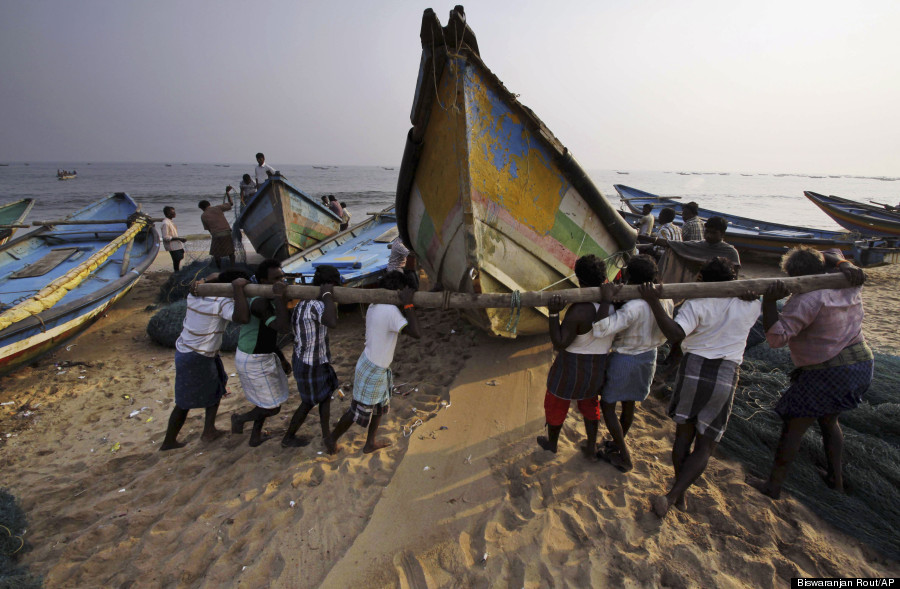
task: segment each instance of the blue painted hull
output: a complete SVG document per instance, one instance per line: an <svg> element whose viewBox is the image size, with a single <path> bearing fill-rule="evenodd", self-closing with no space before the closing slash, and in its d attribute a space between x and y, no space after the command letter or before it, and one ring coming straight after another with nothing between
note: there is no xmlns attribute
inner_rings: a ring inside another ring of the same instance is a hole
<svg viewBox="0 0 900 589"><path fill-rule="evenodd" d="M124 276L121 269L125 259L126 246L121 247L53 306L39 314L15 323L0 331L0 373L5 373L51 350L85 328L113 303L126 294L155 259L159 246L159 235L154 226L140 232L134 240ZM136 211L137 205L127 194L119 193L100 200L71 215L70 219L99 221L95 224L75 225L42 228L13 240L0 248L0 309L7 309L32 296L49 283L83 262L126 230L125 223L111 224L100 222L105 219L124 219ZM78 249L71 256L40 276L17 278L11 276L37 263L53 250Z"/></svg>
<svg viewBox="0 0 900 589"><path fill-rule="evenodd" d="M840 225L853 232L866 236L885 236L896 237L900 236L900 214L890 212L881 207L877 207L834 196L827 196L806 190L804 195Z"/></svg>
<svg viewBox="0 0 900 589"><path fill-rule="evenodd" d="M310 284L317 267L325 264L334 266L340 271L343 287L360 287L374 285L386 271L390 255L387 245L397 234L397 219L392 206L372 217L285 260L282 265L284 272L292 276L297 284Z"/></svg>

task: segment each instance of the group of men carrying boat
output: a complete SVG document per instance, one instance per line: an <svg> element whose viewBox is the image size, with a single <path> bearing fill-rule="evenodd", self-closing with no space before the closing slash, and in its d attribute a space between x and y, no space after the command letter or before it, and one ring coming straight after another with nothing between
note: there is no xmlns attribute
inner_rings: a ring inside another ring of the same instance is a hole
<svg viewBox="0 0 900 589"><path fill-rule="evenodd" d="M764 494L778 499L789 466L798 453L802 436L813 422L820 423L828 464L822 475L828 486L843 492L842 463L843 439L838 419L840 413L858 406L873 377L874 359L862 335L863 310L860 289L866 275L836 251L822 252L802 246L785 253L780 267L791 277L837 271L844 273L853 287L793 294L779 314L776 301L790 294L780 280L760 298L750 292L738 298L693 298L676 305L660 298L660 272L653 257L644 253L630 259L622 273L623 282L640 286L641 299L613 304L619 285L607 281L604 261L592 255L579 258L574 269L581 287L601 287L600 302L572 304L561 323L559 317L567 302L556 294L548 305L550 338L558 353L549 371L544 404L547 434L536 439L541 448L554 453L571 401L576 401L584 420L586 439L580 448L587 460L605 460L624 473L635 466L625 438L634 420L635 403L646 400L656 373L657 348L667 342L671 345L670 368L677 368L667 414L677 423L672 453L675 478L667 492L653 497L650 507L663 518L672 505L685 510L687 489L699 478L726 430L748 334L762 313L766 339L771 347L789 346L796 369L791 376L791 384L775 407L784 424L769 479L749 481ZM718 216L705 221L703 240L680 241L641 234L639 241L667 249L662 265L679 283L691 279L709 282L736 280L741 265L737 251L724 241L728 223ZM597 446L598 426L602 417L611 438Z"/></svg>

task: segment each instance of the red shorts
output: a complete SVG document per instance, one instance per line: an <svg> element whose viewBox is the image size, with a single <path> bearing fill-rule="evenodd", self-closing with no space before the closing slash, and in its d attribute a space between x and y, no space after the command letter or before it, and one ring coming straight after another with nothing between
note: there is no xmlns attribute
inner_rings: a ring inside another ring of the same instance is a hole
<svg viewBox="0 0 900 589"><path fill-rule="evenodd" d="M544 404L546 420L547 424L553 426L559 426L563 424L567 415L571 401L559 398L548 391L545 396ZM587 399L579 400L577 402L578 409L586 420L601 420L601 413L599 400L598 396Z"/></svg>

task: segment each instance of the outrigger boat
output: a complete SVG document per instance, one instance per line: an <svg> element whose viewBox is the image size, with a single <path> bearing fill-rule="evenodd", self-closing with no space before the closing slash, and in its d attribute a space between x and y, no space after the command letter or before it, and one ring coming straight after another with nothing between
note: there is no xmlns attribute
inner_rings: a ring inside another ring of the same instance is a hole
<svg viewBox="0 0 900 589"><path fill-rule="evenodd" d="M23 228L28 227L22 223L34 205L34 199L22 199L4 205L0 205L0 245L6 243L18 228Z"/></svg>
<svg viewBox="0 0 900 589"><path fill-rule="evenodd" d="M890 211L883 207L874 206L834 196L826 196L810 191L805 191L804 195L836 222L850 231L866 236L900 236L900 214Z"/></svg>
<svg viewBox="0 0 900 589"><path fill-rule="evenodd" d="M61 221L51 222L0 247L0 374L32 361L81 331L130 290L157 256L159 245L159 233L144 215L136 215L139 206L125 193L115 193L80 210Z"/></svg>
<svg viewBox="0 0 900 589"><path fill-rule="evenodd" d="M338 232L343 221L329 209L304 193L280 176L271 176L245 206L236 223L236 227L242 229L257 253L265 257L283 260Z"/></svg>
<svg viewBox="0 0 900 589"><path fill-rule="evenodd" d="M342 282L341 286L350 287L362 287L374 285L386 271L390 255L389 244L398 236L397 221L393 205L359 223L289 258L282 263L283 271L298 284L310 284L317 268L322 265L330 265L336 267L340 273Z"/></svg>
<svg viewBox="0 0 900 589"><path fill-rule="evenodd" d="M726 241L740 251L764 254L781 254L791 247L805 245L818 250L839 249L846 258L854 260L860 267L900 262L900 251L897 240L883 239L862 239L845 232L805 228L747 218L708 209L699 208L699 217L706 219L713 216L721 216L729 222ZM681 225L680 211L682 203L677 200L660 196L624 185L613 185L632 214L637 214L645 204L654 205L653 215L657 217L662 208L670 207L676 210L676 224Z"/></svg>
<svg viewBox="0 0 900 589"><path fill-rule="evenodd" d="M464 293L510 293L576 287L573 266L578 257L592 253L606 259L610 277L614 276L623 260L634 251L636 234L595 187L569 152L541 121L515 97L482 62L474 34L467 25L462 7L455 7L445 28L431 9L425 11L420 32L422 52L407 141L399 175L396 206L399 236L416 254L429 276L446 290ZM514 309L475 309L466 311L467 318L478 327L498 336L547 333L546 308Z"/></svg>

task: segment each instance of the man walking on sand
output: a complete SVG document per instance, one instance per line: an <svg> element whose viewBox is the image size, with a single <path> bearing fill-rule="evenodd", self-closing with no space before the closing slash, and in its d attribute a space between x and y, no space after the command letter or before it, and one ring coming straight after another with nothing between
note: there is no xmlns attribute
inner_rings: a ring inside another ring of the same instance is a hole
<svg viewBox="0 0 900 589"><path fill-rule="evenodd" d="M417 340L421 336L413 302L414 290L408 286L407 280L402 272L396 271L386 273L379 283L380 288L399 291L401 305L375 304L369 306L366 316L366 341L364 350L356 365L352 403L325 442L327 451L331 454L337 453L337 441L354 422L368 430L366 442L363 449L363 453L371 453L388 446L389 442L376 440L377 431L383 415L389 412L392 387L392 373L390 369L400 331L407 327L406 333Z"/></svg>

